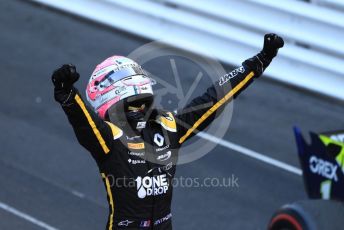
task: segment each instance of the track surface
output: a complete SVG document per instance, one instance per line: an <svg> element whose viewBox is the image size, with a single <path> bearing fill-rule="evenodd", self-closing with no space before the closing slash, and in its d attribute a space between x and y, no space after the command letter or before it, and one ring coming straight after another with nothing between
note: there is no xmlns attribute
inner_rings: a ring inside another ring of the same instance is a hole
<svg viewBox="0 0 344 230"><path fill-rule="evenodd" d="M104 229L107 216L106 194L95 164L85 150L78 145L66 118L58 104L54 102L50 74L59 64L72 62L77 66L82 78L78 85L79 89L84 89L89 76L95 65L108 56L115 54L126 55L147 42L141 39L116 31L111 30L49 10L43 7L20 1L0 1L0 45L1 89L0 136L1 149L0 162L0 201L11 206L59 229ZM230 177L234 175L238 178L239 188L176 188L174 192L173 212L175 229L215 229L254 229L264 229L273 211L285 203L306 198L301 177L281 170L222 147L217 147L202 159L178 168L177 176L190 177ZM224 138L287 163L299 167L291 127L297 123L303 130L325 131L344 127L344 108L340 108L338 104L297 91L263 79L259 79L235 101L235 108L230 128ZM35 225L5 211L0 209L0 229L41 229ZM187 65L181 61L177 63L186 83L192 82ZM157 73L170 68L169 62L161 62L160 66L152 67L151 71Z"/></svg>

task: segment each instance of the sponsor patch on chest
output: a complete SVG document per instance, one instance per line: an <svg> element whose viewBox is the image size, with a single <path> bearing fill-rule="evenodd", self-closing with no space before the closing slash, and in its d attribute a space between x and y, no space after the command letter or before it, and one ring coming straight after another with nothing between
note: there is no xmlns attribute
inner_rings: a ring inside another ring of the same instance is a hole
<svg viewBox="0 0 344 230"><path fill-rule="evenodd" d="M158 156L157 159L159 161L165 161L169 159L170 159L171 155L172 155L171 151L167 151L167 152L163 154Z"/></svg>
<svg viewBox="0 0 344 230"><path fill-rule="evenodd" d="M166 194L169 188L169 183L166 174L162 174L160 175L155 176L151 177L150 176L142 177L138 176L136 180L137 188L137 193L138 197L142 199L148 196L154 196Z"/></svg>
<svg viewBox="0 0 344 230"><path fill-rule="evenodd" d="M127 143L129 149L140 150L144 149L145 147L145 146L144 142L139 142L141 143Z"/></svg>

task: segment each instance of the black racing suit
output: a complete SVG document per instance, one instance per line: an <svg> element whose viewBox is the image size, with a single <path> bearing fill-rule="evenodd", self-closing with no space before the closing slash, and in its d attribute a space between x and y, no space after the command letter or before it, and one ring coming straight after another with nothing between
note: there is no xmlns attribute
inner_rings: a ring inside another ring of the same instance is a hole
<svg viewBox="0 0 344 230"><path fill-rule="evenodd" d="M65 92L68 97L62 106L74 130L79 143L89 151L97 163L105 185L109 207L109 215L106 229L172 229L171 218L171 207L172 191L171 180L174 176L179 149L184 142L198 131L202 130L214 120L217 115L230 100L235 97L252 82L254 78L259 77L271 61L260 54L245 61L242 66L223 76L202 95L194 99L183 109L176 114L154 110L144 129L138 133L134 133L121 126L100 119L83 101L77 90L73 88L71 93ZM147 160L146 155L150 156L152 160Z"/></svg>

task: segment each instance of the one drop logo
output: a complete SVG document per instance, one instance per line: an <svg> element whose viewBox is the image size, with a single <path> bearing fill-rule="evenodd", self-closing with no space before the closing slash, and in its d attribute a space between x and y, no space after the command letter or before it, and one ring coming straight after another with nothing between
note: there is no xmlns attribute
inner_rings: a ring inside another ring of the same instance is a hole
<svg viewBox="0 0 344 230"><path fill-rule="evenodd" d="M143 177L137 177L136 182L137 183L138 197L142 199L146 197L147 196L154 196L163 194L167 193L168 189L168 182L166 176L166 174L156 176L152 177L147 176L142 178Z"/></svg>

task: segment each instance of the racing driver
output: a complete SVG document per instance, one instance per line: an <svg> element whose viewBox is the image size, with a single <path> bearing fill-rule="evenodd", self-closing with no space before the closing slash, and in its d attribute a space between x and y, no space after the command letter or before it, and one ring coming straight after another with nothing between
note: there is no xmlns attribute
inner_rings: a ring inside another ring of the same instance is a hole
<svg viewBox="0 0 344 230"><path fill-rule="evenodd" d="M275 34L265 34L263 49L255 56L243 62L242 66L223 76L211 86L207 90L204 94L194 99L182 109L176 112L162 111L155 109L153 105L154 96L152 88L152 81L141 67L131 59L121 56L111 56L97 66L92 74L86 89L86 96L90 106L86 105L79 92L73 85L79 79L79 75L74 65L66 64L54 71L52 77L55 100L60 103L73 129L80 144L89 151L96 162L105 185L109 207L109 214L106 229L147 229L168 230L172 229L171 212L172 187L171 180L174 176L178 155L178 151L185 141L198 132L205 129L217 116L228 102L235 98L251 83L263 73L284 43L283 39Z"/></svg>

